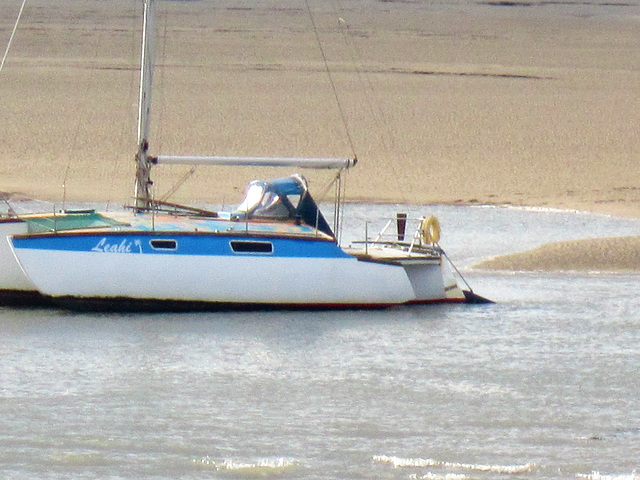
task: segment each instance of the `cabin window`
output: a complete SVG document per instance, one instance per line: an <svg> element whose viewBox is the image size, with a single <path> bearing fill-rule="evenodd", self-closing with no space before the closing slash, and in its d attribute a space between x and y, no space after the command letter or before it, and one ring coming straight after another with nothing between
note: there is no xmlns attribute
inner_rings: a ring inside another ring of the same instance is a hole
<svg viewBox="0 0 640 480"><path fill-rule="evenodd" d="M271 242L257 241L231 241L230 244L233 252L238 253L261 253L266 254L273 253L273 245Z"/></svg>
<svg viewBox="0 0 640 480"><path fill-rule="evenodd" d="M177 250L177 240L158 239L150 240L151 247L155 250L169 250L173 251Z"/></svg>

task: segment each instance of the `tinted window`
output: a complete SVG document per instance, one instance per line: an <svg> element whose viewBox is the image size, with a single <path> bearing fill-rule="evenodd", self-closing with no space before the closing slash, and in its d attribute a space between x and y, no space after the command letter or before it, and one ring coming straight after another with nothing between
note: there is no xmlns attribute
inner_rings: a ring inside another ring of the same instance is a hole
<svg viewBox="0 0 640 480"><path fill-rule="evenodd" d="M273 246L271 242L251 241L231 241L230 244L233 251L237 253L273 253Z"/></svg>
<svg viewBox="0 0 640 480"><path fill-rule="evenodd" d="M160 250L177 250L177 242L174 240L166 240L156 239L150 241L150 244L153 249Z"/></svg>

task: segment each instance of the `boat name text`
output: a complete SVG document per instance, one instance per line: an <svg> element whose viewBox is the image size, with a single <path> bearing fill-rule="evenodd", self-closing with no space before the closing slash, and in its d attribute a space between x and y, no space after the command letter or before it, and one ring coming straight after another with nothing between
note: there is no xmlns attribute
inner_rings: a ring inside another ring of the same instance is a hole
<svg viewBox="0 0 640 480"><path fill-rule="evenodd" d="M95 252L110 253L142 253L142 248L140 240L136 240L132 241L124 239L119 243L108 243L107 239L108 238L104 237L90 250Z"/></svg>

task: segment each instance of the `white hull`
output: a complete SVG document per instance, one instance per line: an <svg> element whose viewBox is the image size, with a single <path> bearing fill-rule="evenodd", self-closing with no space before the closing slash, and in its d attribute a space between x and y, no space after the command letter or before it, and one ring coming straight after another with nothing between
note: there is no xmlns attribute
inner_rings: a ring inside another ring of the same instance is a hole
<svg viewBox="0 0 640 480"><path fill-rule="evenodd" d="M123 304L135 301L165 303L196 303L250 306L348 307L353 306L373 307L414 303L464 301L464 296L451 277L445 286L443 267L439 260L404 266L361 261L349 256L334 258L296 258L253 255L240 256L141 254L126 252L88 252L17 248L16 254L25 272L43 294L59 299L111 301Z"/></svg>

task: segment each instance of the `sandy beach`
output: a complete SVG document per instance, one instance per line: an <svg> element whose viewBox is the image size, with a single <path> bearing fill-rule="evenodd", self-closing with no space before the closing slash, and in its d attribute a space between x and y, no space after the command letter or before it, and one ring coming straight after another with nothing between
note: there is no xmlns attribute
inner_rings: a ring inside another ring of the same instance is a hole
<svg viewBox="0 0 640 480"><path fill-rule="evenodd" d="M420 204L439 203L529 205L586 210L640 218L640 103L640 51L637 40L640 27L640 9L636 3L503 2L433 3L418 1L343 0L337 8L333 2L310 1L311 14L302 2L275 0L268 2L203 1L159 2L158 34L151 149L153 153L186 154L318 156L357 156L360 164L347 175L347 195L350 200ZM0 106L4 125L0 132L0 191L59 202L65 199L126 203L132 194L136 135L140 7L129 0L67 0L59 2L29 0L0 79ZM249 179L290 173L247 169L158 167L153 173L156 198L161 198L183 179L171 202L238 202ZM0 44L6 45L21 2L13 0L0 4ZM543 256L568 258L567 250L593 251L592 242L543 252ZM313 191L322 191L331 179L330 174L308 173ZM631 269L604 259L615 270L640 269L640 261ZM336 90L329 83L323 54Z"/></svg>

